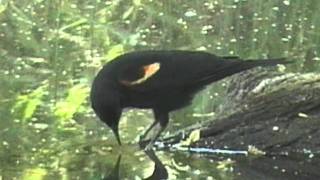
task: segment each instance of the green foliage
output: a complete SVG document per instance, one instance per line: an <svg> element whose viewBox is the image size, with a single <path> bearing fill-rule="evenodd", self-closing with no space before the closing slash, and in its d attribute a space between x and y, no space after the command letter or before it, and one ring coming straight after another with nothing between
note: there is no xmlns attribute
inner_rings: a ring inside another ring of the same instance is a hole
<svg viewBox="0 0 320 180"><path fill-rule="evenodd" d="M21 119L25 121L30 119L34 114L37 108L43 102L42 99L46 92L47 87L47 83L43 85L38 87L38 88L31 92L27 94L23 95L19 95L17 98L15 105L13 106L13 110L16 111L22 110L20 111L22 111L21 118Z"/></svg>
<svg viewBox="0 0 320 180"><path fill-rule="evenodd" d="M55 115L57 116L58 120L68 121L69 120L73 117L75 113L79 112L84 111L81 106L86 100L89 90L90 89L86 86L82 85L74 85L68 92L68 94L65 100L57 102L54 112Z"/></svg>
<svg viewBox="0 0 320 180"><path fill-rule="evenodd" d="M7 6L7 4L0 4L0 14L6 10Z"/></svg>
<svg viewBox="0 0 320 180"><path fill-rule="evenodd" d="M119 45L115 45L110 48L107 52L105 57L107 58L105 59L112 59L124 53L124 48L122 44L117 44Z"/></svg>

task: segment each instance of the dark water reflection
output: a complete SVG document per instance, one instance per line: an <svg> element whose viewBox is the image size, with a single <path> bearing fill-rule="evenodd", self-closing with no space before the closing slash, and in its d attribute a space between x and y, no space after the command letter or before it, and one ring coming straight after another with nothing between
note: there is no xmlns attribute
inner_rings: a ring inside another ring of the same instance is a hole
<svg viewBox="0 0 320 180"><path fill-rule="evenodd" d="M184 154L185 158L182 162L188 164L188 160L192 166L194 157L198 157L198 162L201 167L199 170L186 168L185 171L173 166L163 164L154 151L146 151L145 153L154 164L154 169L151 176L142 179L180 179L193 177L190 179L268 179L282 179L299 180L303 179L305 180L309 179L311 180L320 178L320 173L319 169L320 165L319 156L310 158L306 155L296 154L291 156L287 155L255 157L242 156L236 155L237 156L211 155L196 155ZM175 174L174 177L170 177L169 171L176 171L181 173ZM179 153L172 155L173 159L180 154ZM115 167L119 167L118 163ZM115 171L119 172L117 168Z"/></svg>
<svg viewBox="0 0 320 180"><path fill-rule="evenodd" d="M165 166L161 161L156 155L154 151L150 150L152 151L147 151L145 152L148 157L154 162L154 170L151 176L144 178L147 180L158 179L168 179L168 172Z"/></svg>
<svg viewBox="0 0 320 180"><path fill-rule="evenodd" d="M137 146L129 145L125 145L120 147L114 146L106 149L88 146L73 152L66 150L46 159L57 159L47 164L43 163L33 163L21 160L20 164L14 164L13 161L6 161L1 158L0 179L20 179L27 180L50 179L74 179L97 180L101 179L105 180L128 179L150 179L218 179L226 180L233 179L247 180L254 179L273 179L308 180L320 178L320 159L318 154L300 154L265 156L219 154L204 154L175 151L142 151Z"/></svg>
<svg viewBox="0 0 320 180"><path fill-rule="evenodd" d="M154 151L150 150L151 151L145 151L145 153L149 158L150 160L154 162L154 169L150 177L144 178L145 180L164 179L168 179L168 172L164 165L165 164L162 164L161 160L159 160ZM108 176L103 177L103 180L116 180L120 179L120 168L121 156L120 154L114 168Z"/></svg>
<svg viewBox="0 0 320 180"><path fill-rule="evenodd" d="M320 177L320 173L319 169L320 165L319 156L308 157L307 155L295 154L291 156L287 155L253 157L236 155L237 156L229 156L214 154L216 155L205 155L182 153L171 153L167 152L173 161L177 161L173 159L179 159L179 164L185 166L173 165L175 163L163 163L156 154L158 153L162 154L162 152L146 151L145 154L154 164L152 173L149 172L150 176L146 177L139 177L142 179L182 179L186 178L195 179L246 179L244 180L253 179L272 179L309 180L317 179ZM103 179L120 179L125 178L118 169L122 166L118 164L124 163L126 162L120 162L121 157L120 155L111 174ZM189 168L193 166L197 166L201 169L193 168ZM136 166L140 166L137 163Z"/></svg>

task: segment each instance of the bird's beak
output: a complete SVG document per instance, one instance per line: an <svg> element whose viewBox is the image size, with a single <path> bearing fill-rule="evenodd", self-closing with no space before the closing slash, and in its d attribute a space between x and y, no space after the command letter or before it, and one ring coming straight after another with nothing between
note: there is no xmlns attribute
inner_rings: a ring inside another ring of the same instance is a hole
<svg viewBox="0 0 320 180"><path fill-rule="evenodd" d="M119 134L118 127L116 126L111 128L117 140L119 145L121 146L121 142Z"/></svg>

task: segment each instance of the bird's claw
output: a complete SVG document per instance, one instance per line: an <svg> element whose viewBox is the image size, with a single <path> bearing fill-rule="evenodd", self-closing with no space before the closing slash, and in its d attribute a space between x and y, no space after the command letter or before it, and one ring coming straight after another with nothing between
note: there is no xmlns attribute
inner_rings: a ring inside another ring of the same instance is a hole
<svg viewBox="0 0 320 180"><path fill-rule="evenodd" d="M144 150L144 151L148 151L153 149L154 145L153 147L153 142L149 139L145 140L140 140L139 143L140 148Z"/></svg>
<svg viewBox="0 0 320 180"><path fill-rule="evenodd" d="M144 151L148 151L153 150L153 143L149 143L144 149Z"/></svg>
<svg viewBox="0 0 320 180"><path fill-rule="evenodd" d="M144 141L145 137L144 135L140 135L139 137L138 135L139 141L139 142Z"/></svg>
<svg viewBox="0 0 320 180"><path fill-rule="evenodd" d="M142 141L141 136L136 136L134 140L135 143L140 143Z"/></svg>

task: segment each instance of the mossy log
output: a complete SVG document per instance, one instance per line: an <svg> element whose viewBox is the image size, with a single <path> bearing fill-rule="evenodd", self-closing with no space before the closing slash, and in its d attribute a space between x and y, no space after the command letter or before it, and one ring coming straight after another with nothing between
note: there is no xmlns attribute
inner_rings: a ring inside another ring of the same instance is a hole
<svg viewBox="0 0 320 180"><path fill-rule="evenodd" d="M265 152L303 152L307 151L316 152L320 152L320 74L310 73L303 74L297 73L282 73L263 70L258 68L253 70L241 73L232 77L231 78L227 96L225 102L222 106L221 111L209 120L198 125L187 128L180 132L170 137L163 140L164 144L171 145L176 144L193 131L200 130L200 139L190 144L190 147L204 147L224 149L247 150L249 146L253 146Z"/></svg>

